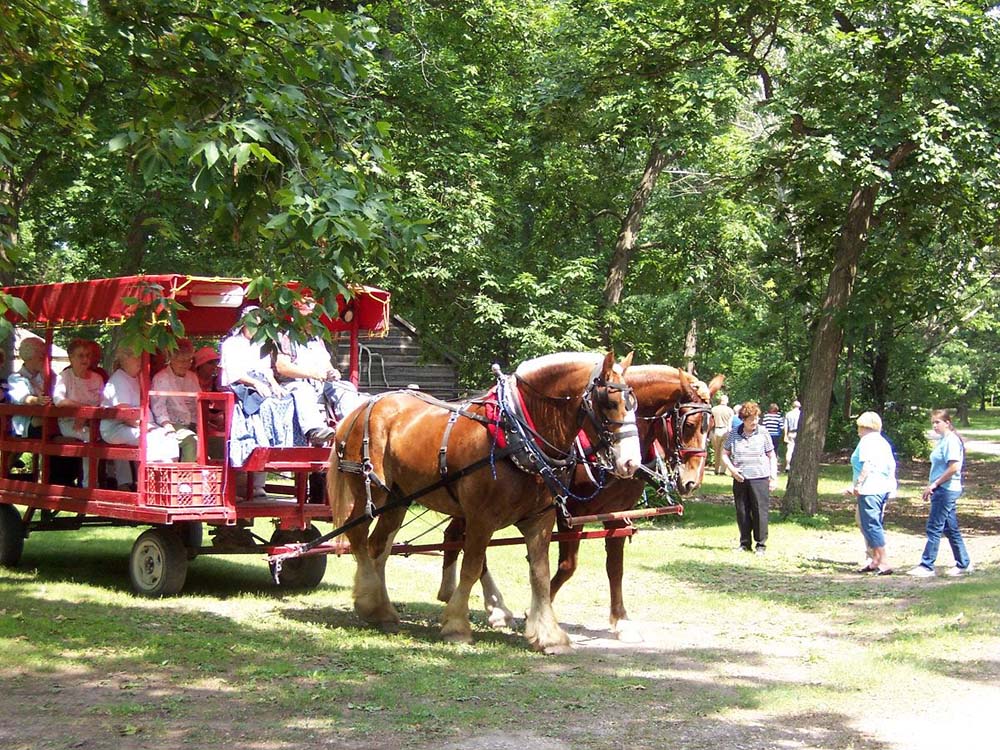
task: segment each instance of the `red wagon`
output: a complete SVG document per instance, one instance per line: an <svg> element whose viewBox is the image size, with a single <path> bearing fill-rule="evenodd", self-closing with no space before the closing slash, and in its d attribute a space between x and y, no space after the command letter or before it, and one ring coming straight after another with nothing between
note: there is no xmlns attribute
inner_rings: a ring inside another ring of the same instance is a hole
<svg viewBox="0 0 1000 750"><path fill-rule="evenodd" d="M243 465L231 467L227 437L236 400L231 392L205 392L198 394L198 457L193 463L147 461L144 450L150 392L150 360L146 354L140 376L141 406L112 408L0 404L0 564L15 565L21 557L25 540L31 533L114 525L148 526L132 547L129 567L132 586L142 596L174 595L183 588L189 559L201 554L264 552L293 543L306 542L319 536L313 521L331 519L319 475L325 468L330 450L324 447L255 448ZM84 328L89 332L122 322L130 313L129 298L135 298L151 285L158 285L164 297L175 303L187 337L212 341L226 334L239 320L247 287L246 279L159 275L13 287L3 290L25 302L30 313L24 318L8 312L11 322L38 332L51 352L54 331ZM324 324L348 344L350 380L358 383L359 335L384 333L388 325L389 292L369 287L358 287L350 300L337 296L339 316L322 318ZM101 461L125 459L137 467L135 491L56 483L62 481L54 467L66 459L84 461L91 477L98 477ZM326 568L325 556L312 556L286 562L281 580L282 586L311 587L320 583ZM101 443L98 425L101 419L140 420L139 447ZM237 493L237 472L269 472L292 480L267 485L265 500ZM81 418L90 429L90 441L83 442L60 436L56 420L61 417ZM41 437L14 437L10 424L16 415L41 420ZM277 527L269 540L255 537L250 526L259 518L273 519ZM225 417L223 429L212 429L207 416L210 409L221 410ZM48 355L43 366L49 393L54 378ZM222 452L209 457L209 438L222 445ZM30 470L19 472L14 468L19 463L30 464Z"/></svg>

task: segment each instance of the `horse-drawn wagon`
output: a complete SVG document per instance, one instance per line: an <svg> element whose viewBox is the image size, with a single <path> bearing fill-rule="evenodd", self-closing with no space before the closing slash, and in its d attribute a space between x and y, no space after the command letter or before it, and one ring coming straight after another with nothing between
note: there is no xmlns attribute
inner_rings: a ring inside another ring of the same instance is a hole
<svg viewBox="0 0 1000 750"><path fill-rule="evenodd" d="M327 467L329 447L257 447L236 467L230 460L229 432L236 403L232 392L201 392L197 394L197 455L195 461L151 461L147 457L151 387L150 356L144 353L140 373L140 406L63 406L0 403L0 564L15 565L22 556L24 541L33 533L112 525L149 526L134 542L129 561L130 578L136 593L149 596L170 595L182 590L189 559L202 554L266 552L278 546L319 537L314 521L330 520L330 509L323 495L321 474ZM37 332L50 352L55 333L108 331L136 312L136 301L155 288L173 306L188 338L213 342L235 327L246 304L246 279L197 277L174 274L11 287L3 291L24 301L29 314L22 316L8 310L8 320ZM358 383L358 336L383 332L388 324L389 294L382 290L359 286L350 299L337 296L338 315L320 318L331 332L348 342L351 381ZM310 587L317 585L325 573L326 559L310 556L285 564L282 586ZM139 421L138 446L102 443L99 428L101 419ZM101 462L128 461L135 467L135 487L110 487L99 481ZM267 485L264 496L253 497L248 481L239 489L237 479L244 472L279 474L291 480ZM60 418L77 420L85 431L81 440L61 436L56 424ZM269 540L255 536L251 525L258 519L273 519L276 528ZM83 465L90 480L69 479L60 470L68 461ZM34 420L33 436L16 437L11 428L15 418ZM46 392L50 394L54 376L48 354L44 362ZM222 425L210 417L211 410L224 416Z"/></svg>

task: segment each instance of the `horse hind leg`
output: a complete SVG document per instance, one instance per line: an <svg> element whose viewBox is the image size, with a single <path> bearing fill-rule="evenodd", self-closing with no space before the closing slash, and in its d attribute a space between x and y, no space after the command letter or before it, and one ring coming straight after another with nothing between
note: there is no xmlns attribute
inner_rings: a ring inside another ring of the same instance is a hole
<svg viewBox="0 0 1000 750"><path fill-rule="evenodd" d="M443 556L441 581L436 597L438 601L448 602L454 593L457 584L459 549L445 549ZM444 532L443 539L444 543L459 542L464 538L465 522L463 518L452 518Z"/></svg>
<svg viewBox="0 0 1000 750"><path fill-rule="evenodd" d="M480 580L483 594L484 607L491 627L498 629L513 626L514 616L505 603L502 595L488 569L485 556ZM445 549L444 554L441 582L437 594L437 600L447 603L455 592L459 569L459 549ZM444 532L444 539L446 543L459 542L464 538L465 522L463 518L453 518Z"/></svg>
<svg viewBox="0 0 1000 750"><path fill-rule="evenodd" d="M482 588L484 605L487 613L490 626L495 629L510 628L514 623L514 614L505 604L502 594L496 584L487 566L485 558L480 579Z"/></svg>
<svg viewBox="0 0 1000 750"><path fill-rule="evenodd" d="M627 643L638 643L644 640L642 635L637 625L629 619L623 601L623 578L625 537L610 537L605 540L606 560L606 571L609 583L610 603L610 612L609 619L611 631L619 641Z"/></svg>
<svg viewBox="0 0 1000 750"><path fill-rule="evenodd" d="M482 575L485 559L485 552L493 530L485 526L467 522L459 581L442 614L441 635L448 642L472 643L472 631L469 616L469 600L473 586Z"/></svg>

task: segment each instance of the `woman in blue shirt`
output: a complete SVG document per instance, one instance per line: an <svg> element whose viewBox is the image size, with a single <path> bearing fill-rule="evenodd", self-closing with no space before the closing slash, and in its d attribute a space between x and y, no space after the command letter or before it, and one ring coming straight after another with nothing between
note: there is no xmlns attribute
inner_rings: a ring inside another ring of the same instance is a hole
<svg viewBox="0 0 1000 750"><path fill-rule="evenodd" d="M934 567L938 552L942 533L948 538L956 564L945 573L950 576L962 576L972 571L972 565L958 524L957 513L957 501L962 492L961 473L964 460L964 443L954 428L950 414L947 410L939 409L931 413L932 430L941 437L930 455L931 464L928 484L922 495L924 500L930 500L930 510L926 526L927 542L919 565L907 573L916 577L932 577L936 575Z"/></svg>
<svg viewBox="0 0 1000 750"><path fill-rule="evenodd" d="M896 465L891 446L881 433L882 421L877 413L871 411L861 414L856 421L860 441L851 457L853 473L853 486L845 492L857 497L857 519L866 544L869 560L857 571L863 573L871 572L877 575L890 575L893 571L887 561L884 531L884 512L889 499L897 490Z"/></svg>

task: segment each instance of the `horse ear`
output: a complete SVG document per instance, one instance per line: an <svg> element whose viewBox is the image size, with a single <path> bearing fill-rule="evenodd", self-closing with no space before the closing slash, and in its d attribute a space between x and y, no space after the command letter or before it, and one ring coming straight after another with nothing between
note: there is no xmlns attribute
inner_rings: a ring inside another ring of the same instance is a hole
<svg viewBox="0 0 1000 750"><path fill-rule="evenodd" d="M623 372L624 373L628 368L631 365L634 353L632 350L626 357L624 357L620 363L620 366Z"/></svg>
<svg viewBox="0 0 1000 750"><path fill-rule="evenodd" d="M615 363L615 355L613 351L609 351L606 355L603 364L602 377L606 378L613 370Z"/></svg>
<svg viewBox="0 0 1000 750"><path fill-rule="evenodd" d="M723 385L725 381L725 375L721 374L717 374L711 381L709 385L709 390L711 395L713 395L720 390Z"/></svg>

